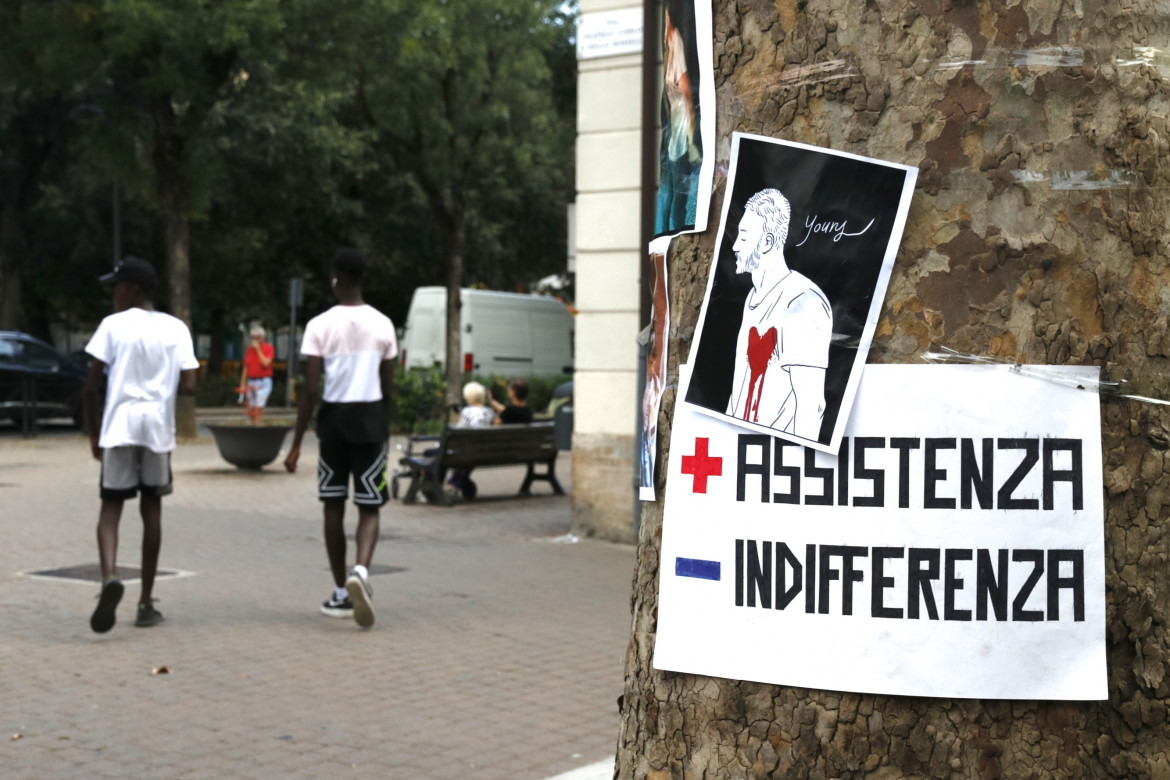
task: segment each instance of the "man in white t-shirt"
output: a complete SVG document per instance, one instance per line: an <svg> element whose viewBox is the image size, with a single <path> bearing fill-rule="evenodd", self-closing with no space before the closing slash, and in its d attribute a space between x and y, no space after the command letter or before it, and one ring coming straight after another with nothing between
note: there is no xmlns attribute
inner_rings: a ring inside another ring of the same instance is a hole
<svg viewBox="0 0 1170 780"><path fill-rule="evenodd" d="M180 319L155 310L150 298L158 281L153 267L145 260L127 256L100 282L113 287L115 314L104 318L85 349L92 358L85 390L87 426L93 456L102 463L100 486L101 505L97 534L103 583L97 606L91 618L91 628L100 634L110 630L116 621L116 608L125 590L116 573L118 533L124 502L140 494L140 513L144 524L141 572L142 587L135 624L138 628L157 625L164 618L153 606L152 593L161 542L161 497L172 492L170 454L175 445L175 402L177 393L193 394L197 364L189 330ZM104 413L98 414L98 403L104 373L107 377Z"/></svg>
<svg viewBox="0 0 1170 780"><path fill-rule="evenodd" d="M394 368L398 350L394 325L385 315L363 302L361 286L367 263L357 250L339 250L332 260L331 282L338 305L311 319L306 325L301 350L305 358L305 382L300 399L293 443L284 463L289 472L295 472L309 416L317 398L321 375L326 379L317 421L319 498L323 502L325 542L334 581L334 593L320 608L325 615L353 619L362 627L371 627L375 619L368 576L379 533L379 510L388 499L387 470L389 418ZM356 563L346 575L346 539L343 522L351 473L358 516L356 534Z"/></svg>
<svg viewBox="0 0 1170 780"><path fill-rule="evenodd" d="M737 342L731 391L726 414L810 440L818 439L825 408L824 388L832 330L832 310L826 296L814 282L787 266L784 250L792 210L788 201L777 189L766 189L754 194L746 203L733 247L737 262L735 272L751 274L753 285L746 298Z"/></svg>

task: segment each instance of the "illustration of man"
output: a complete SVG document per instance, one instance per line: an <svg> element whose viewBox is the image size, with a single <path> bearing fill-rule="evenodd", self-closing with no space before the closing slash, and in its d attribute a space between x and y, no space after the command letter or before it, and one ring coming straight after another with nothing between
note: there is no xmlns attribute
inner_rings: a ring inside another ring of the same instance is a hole
<svg viewBox="0 0 1170 780"><path fill-rule="evenodd" d="M379 534L380 509L390 498L386 478L389 420L395 362L398 352L395 329L391 320L362 299L362 282L368 264L361 252L345 248L334 255L330 281L338 304L307 322L300 351L306 356L305 379L299 404L293 442L285 460L286 470L295 473L306 428L317 397L322 373L325 381L317 418L318 456L318 493L323 506L325 543L334 585L333 595L322 604L321 612L332 617L351 618L364 629L373 625L375 618L369 574ZM347 540L344 529L345 504L351 475L358 516L355 565L346 573Z"/></svg>
<svg viewBox="0 0 1170 780"><path fill-rule="evenodd" d="M825 408L824 386L832 328L832 312L827 298L813 281L789 268L783 252L791 216L790 203L776 188L758 191L747 201L733 246L737 274L750 273L754 284L746 299L737 344L732 389L726 414L810 440L817 440Z"/></svg>

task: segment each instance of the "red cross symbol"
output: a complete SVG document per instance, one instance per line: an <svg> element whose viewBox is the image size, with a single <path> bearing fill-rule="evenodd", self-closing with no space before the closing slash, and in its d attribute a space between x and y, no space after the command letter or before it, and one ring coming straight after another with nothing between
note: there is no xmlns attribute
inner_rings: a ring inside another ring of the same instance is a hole
<svg viewBox="0 0 1170 780"><path fill-rule="evenodd" d="M695 454L691 456L683 455L681 465L682 474L689 474L694 476L692 493L707 493L707 477L722 476L722 457L709 457L708 450L709 438L701 437L695 440Z"/></svg>

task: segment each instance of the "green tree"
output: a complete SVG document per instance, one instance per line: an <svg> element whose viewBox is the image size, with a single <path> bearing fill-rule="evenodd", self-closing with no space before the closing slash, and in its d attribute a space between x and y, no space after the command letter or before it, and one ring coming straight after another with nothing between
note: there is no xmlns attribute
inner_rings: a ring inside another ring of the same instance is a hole
<svg viewBox="0 0 1170 780"><path fill-rule="evenodd" d="M120 128L137 127L147 150L137 160L151 172L155 203L163 220L166 264L172 313L190 324L190 218L205 211L222 172L215 146L231 103L247 90L249 66L275 57L285 19L276 5L238 0L193 4L167 4L143 0L107 0L100 5L101 40L107 59L107 73L117 102L110 111L120 119Z"/></svg>
<svg viewBox="0 0 1170 780"><path fill-rule="evenodd" d="M199 262L192 265L193 320L197 328L212 335L212 369L217 372L222 334L245 320L260 319L273 328L287 321L287 281L295 275L318 279L333 250L359 232L367 217L361 196L352 185L366 164L366 143L362 133L340 125L337 118L343 93L330 87L342 64L317 48L300 46L290 32L306 20L287 20L281 58L248 67L247 87L224 111L216 143L217 167L215 193L205 213L192 222L192 240L200 249ZM311 283L306 291L309 313L322 307L329 291ZM318 42L335 39L332 34L318 38Z"/></svg>
<svg viewBox="0 0 1170 780"><path fill-rule="evenodd" d="M22 2L15 0L0 5L0 330L28 325L24 304L24 288L31 268L35 267L36 248L29 234L29 223L41 200L44 173L53 160L62 156L76 128L78 110L89 75L97 65L97 51L87 41L90 18L83 7L61 2Z"/></svg>
<svg viewBox="0 0 1170 780"><path fill-rule="evenodd" d="M374 148L388 182L407 183L424 205L441 253L443 278L447 291L447 402L458 403L463 372L459 327L459 291L464 282L467 259L475 244L482 244L488 257L493 246L505 251L517 249L508 231L517 229L523 219L503 220L500 213L516 215L543 195L542 205L563 217L571 144L553 104L548 52L558 39L548 23L557 5L536 0L454 0L445 3L415 2L401 6L377 5L376 14L394 14L399 28L375 22L369 28L377 31L355 62L355 108L362 123L375 131ZM514 257L511 261L522 264L527 258Z"/></svg>
<svg viewBox="0 0 1170 780"><path fill-rule="evenodd" d="M807 3L717 3L713 22L716 94L722 139L736 129L917 166L920 172L870 359L915 364L932 343L1029 364L1100 365L1104 378L1130 380L1128 393L1170 398L1170 329L1162 293L1170 267L1166 241L1170 90L1161 63L1166 17L1155 4L1093 3L1091 12L1048 14L1049 5L1003 1L947 6L904 0L881 4L814 0ZM676 778L1157 778L1170 776L1170 656L1167 509L1170 504L1170 417L1165 406L1101 396L1104 484L1085 488L1105 491L1105 596L1108 699L1097 701L952 699L814 690L655 670L658 580L674 562L662 559L663 503L643 505L615 779ZM672 328L692 334L711 260L713 224L705 235L676 238L670 254ZM658 438L669 446L674 393L665 394ZM1055 41L1077 67L1054 67L1045 56ZM671 365L686 361L686 337L671 341ZM797 630L779 639L817 649ZM1084 177L1084 187L1068 187L1068 175ZM857 636L858 653L872 637ZM907 666L925 662L910 654Z"/></svg>

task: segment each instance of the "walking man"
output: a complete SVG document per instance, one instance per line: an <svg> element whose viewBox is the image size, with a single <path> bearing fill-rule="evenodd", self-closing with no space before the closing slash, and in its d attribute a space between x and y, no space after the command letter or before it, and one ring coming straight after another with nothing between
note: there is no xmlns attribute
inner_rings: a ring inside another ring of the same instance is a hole
<svg viewBox="0 0 1170 780"><path fill-rule="evenodd" d="M99 281L113 287L115 314L104 318L85 349L92 358L85 388L87 428L93 457L102 463L100 485L101 506L97 531L97 538L103 583L97 606L90 620L92 630L100 634L109 631L116 622L116 610L125 589L116 572L118 533L124 502L140 494L139 505L143 526L141 588L135 625L142 628L157 625L164 617L153 606L152 594L161 540L161 498L172 491L170 455L175 445L175 395L194 393L196 362L189 330L181 320L154 309L151 296L158 280L152 264L129 255ZM104 373L108 373L104 414L99 418L97 406Z"/></svg>
<svg viewBox="0 0 1170 780"><path fill-rule="evenodd" d="M379 508L388 500L387 469L389 413L397 345L394 326L390 319L362 300L362 280L368 263L357 250L339 250L332 260L331 283L338 304L307 322L301 350L305 358L305 382L300 399L293 443L285 461L286 470L295 473L308 420L316 400L323 371L326 379L317 418L319 499L323 502L325 542L335 587L332 595L320 608L325 615L354 619L359 626L372 627L375 618L368 572L379 533ZM343 523L349 478L352 473L358 518L355 565L346 573L347 543Z"/></svg>

